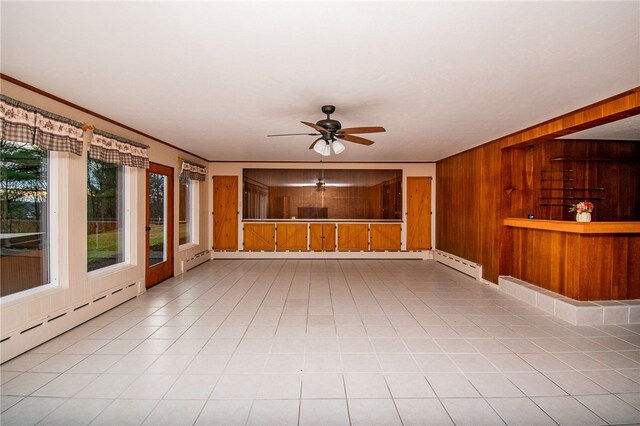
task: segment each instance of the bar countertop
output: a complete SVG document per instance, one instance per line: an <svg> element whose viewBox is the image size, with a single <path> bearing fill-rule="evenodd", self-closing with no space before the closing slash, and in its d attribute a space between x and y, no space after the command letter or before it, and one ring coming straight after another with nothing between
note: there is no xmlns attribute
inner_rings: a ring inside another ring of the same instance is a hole
<svg viewBox="0 0 640 426"><path fill-rule="evenodd" d="M569 221L547 220L519 218L508 218L503 221L504 226L552 231L585 234L619 234L640 233L640 222L585 222Z"/></svg>

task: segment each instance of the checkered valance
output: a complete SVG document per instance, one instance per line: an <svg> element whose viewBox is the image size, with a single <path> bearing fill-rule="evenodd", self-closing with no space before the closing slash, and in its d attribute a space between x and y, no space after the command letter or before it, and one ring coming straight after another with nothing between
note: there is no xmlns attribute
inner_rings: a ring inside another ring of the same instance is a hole
<svg viewBox="0 0 640 426"><path fill-rule="evenodd" d="M82 155L83 141L82 123L77 122L66 118L18 101L0 94L0 115L1 120L0 139L15 142L30 143L48 151L62 151L71 152L77 155Z"/></svg>
<svg viewBox="0 0 640 426"><path fill-rule="evenodd" d="M183 160L181 168L181 179L188 179L192 180L205 181L206 173L206 168L201 165Z"/></svg>
<svg viewBox="0 0 640 426"><path fill-rule="evenodd" d="M106 162L121 165L142 168L149 168L148 146L131 141L99 130L95 130L90 144L89 153L89 157L95 159Z"/></svg>

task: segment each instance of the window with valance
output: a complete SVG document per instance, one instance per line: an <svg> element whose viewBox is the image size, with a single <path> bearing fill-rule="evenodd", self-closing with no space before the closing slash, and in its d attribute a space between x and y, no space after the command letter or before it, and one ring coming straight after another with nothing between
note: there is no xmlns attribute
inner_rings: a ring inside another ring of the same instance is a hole
<svg viewBox="0 0 640 426"><path fill-rule="evenodd" d="M196 212L197 194L197 182L205 180L206 174L206 168L202 165L184 160L182 160L181 170L179 182L179 245L195 243L196 235L195 231L197 224Z"/></svg>
<svg viewBox="0 0 640 426"><path fill-rule="evenodd" d="M182 160L181 171L180 179L185 179L201 181L204 181L206 176L206 170L205 166L195 163L184 160Z"/></svg>
<svg viewBox="0 0 640 426"><path fill-rule="evenodd" d="M148 149L149 147L103 131L96 129L91 140L89 150L89 157L98 160L109 163L132 167L145 168L149 168Z"/></svg>
<svg viewBox="0 0 640 426"><path fill-rule="evenodd" d="M83 143L83 136L82 123L63 117L18 101L0 94L0 106L1 122L0 139L18 143L29 143L48 151L60 151L71 152L77 155L82 155Z"/></svg>

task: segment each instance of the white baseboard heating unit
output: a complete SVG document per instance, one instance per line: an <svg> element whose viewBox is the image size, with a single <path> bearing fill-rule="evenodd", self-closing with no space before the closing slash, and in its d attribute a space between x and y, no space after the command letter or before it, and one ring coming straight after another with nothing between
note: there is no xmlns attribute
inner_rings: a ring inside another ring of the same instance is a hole
<svg viewBox="0 0 640 426"><path fill-rule="evenodd" d="M210 258L210 250L206 250L196 254L192 257L188 259L182 261L181 268L182 272L185 272L209 260Z"/></svg>
<svg viewBox="0 0 640 426"><path fill-rule="evenodd" d="M433 250L434 256L434 260L448 266L474 278L482 281L482 265L475 263L440 250Z"/></svg>

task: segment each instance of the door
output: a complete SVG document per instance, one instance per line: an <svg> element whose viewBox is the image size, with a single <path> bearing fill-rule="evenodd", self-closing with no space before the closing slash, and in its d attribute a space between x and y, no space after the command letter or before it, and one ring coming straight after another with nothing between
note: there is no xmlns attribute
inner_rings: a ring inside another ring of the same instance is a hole
<svg viewBox="0 0 640 426"><path fill-rule="evenodd" d="M238 180L237 176L215 176L213 180L213 205L214 211L213 248L217 250L237 250L238 246Z"/></svg>
<svg viewBox="0 0 640 426"><path fill-rule="evenodd" d="M407 177L407 250L431 250L431 187L432 177Z"/></svg>
<svg viewBox="0 0 640 426"><path fill-rule="evenodd" d="M173 276L174 272L173 237L173 168L150 162L150 166L147 170L146 186L147 190L146 215L146 268L145 281L146 289Z"/></svg>

